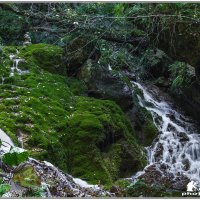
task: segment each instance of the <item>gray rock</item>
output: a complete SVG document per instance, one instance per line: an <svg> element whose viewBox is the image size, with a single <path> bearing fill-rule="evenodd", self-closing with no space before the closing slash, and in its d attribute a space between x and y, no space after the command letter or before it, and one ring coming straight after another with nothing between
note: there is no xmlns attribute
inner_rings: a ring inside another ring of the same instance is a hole
<svg viewBox="0 0 200 200"><path fill-rule="evenodd" d="M142 78L147 79L153 79L158 78L163 76L164 77L168 77L169 75L168 67L171 63L172 65L172 59L166 55L163 51L159 49L154 49L156 50L147 50L145 54L144 53L143 63L142 61L143 66L142 71L145 73L142 73Z"/></svg>
<svg viewBox="0 0 200 200"><path fill-rule="evenodd" d="M120 76L112 74L112 72L107 69L102 68L98 66L94 67L94 65L91 69L91 75L87 82L89 91L89 96L95 97L96 98L112 100L114 101L125 111L129 110L133 105L133 98L131 89L129 88L125 82L121 80Z"/></svg>

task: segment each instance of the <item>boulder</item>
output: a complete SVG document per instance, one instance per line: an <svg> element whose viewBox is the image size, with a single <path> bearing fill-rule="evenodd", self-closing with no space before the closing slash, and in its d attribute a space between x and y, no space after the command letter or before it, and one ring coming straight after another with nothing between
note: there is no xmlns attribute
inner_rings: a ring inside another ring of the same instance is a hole
<svg viewBox="0 0 200 200"><path fill-rule="evenodd" d="M49 72L57 74L63 75L67 74L64 72L66 71L65 67L63 63L63 50L61 47L53 45L45 44L41 44L43 43L39 44L33 44L23 48L20 52L20 56L26 59L27 59L31 56L34 60L37 65L45 70L49 71ZM27 63L22 63L22 65L27 65ZM20 64L20 68L24 68L21 66Z"/></svg>
<svg viewBox="0 0 200 200"><path fill-rule="evenodd" d="M168 67L172 62L171 58L166 55L162 50L158 49L152 50L152 49L146 51L143 57L142 64L143 62L142 77L142 78L149 79L155 79L161 77L168 77L169 75Z"/></svg>
<svg viewBox="0 0 200 200"><path fill-rule="evenodd" d="M195 68L192 66L188 64L186 64L186 72L185 77L187 78L187 82L184 83L183 86L178 87L171 90L170 91L171 96L176 100L183 109L185 111L189 114L194 118L199 121L200 105L200 84L196 75Z"/></svg>
<svg viewBox="0 0 200 200"><path fill-rule="evenodd" d="M111 183L119 178L129 177L139 170L141 170L146 164L146 157L144 153L144 149L137 142L134 136L134 132L129 122L120 108L115 102L108 100L101 100L93 98L83 97L77 99L73 114L69 116L67 125L68 133L63 135L61 139L63 146L65 146L68 153L67 161L69 172L73 175L96 184L100 181L100 184Z"/></svg>
<svg viewBox="0 0 200 200"><path fill-rule="evenodd" d="M158 166L155 165L157 164L154 164L149 166L145 169L145 173L140 176L139 175L139 179L143 179L144 182L148 185L161 185L166 187L167 188L180 191L185 191L189 182L189 179L183 174L177 173L174 177L174 174L168 172L167 169L170 167L166 164L161 164L159 168L161 170L158 170Z"/></svg>
<svg viewBox="0 0 200 200"><path fill-rule="evenodd" d="M131 122L132 125L135 131L136 136L139 142L145 146L147 146L151 145L153 141L156 137L158 135L158 131L154 123L153 124L153 119L149 111L145 108L143 108L136 104L136 99L135 102L135 106L127 112L126 113L127 116Z"/></svg>
<svg viewBox="0 0 200 200"><path fill-rule="evenodd" d="M69 76L76 76L83 64L90 58L95 60L98 59L99 55L99 53L91 41L86 38L82 37L78 37L74 39L65 47L65 57L67 65L67 72Z"/></svg>
<svg viewBox="0 0 200 200"><path fill-rule="evenodd" d="M199 117L200 111L200 84L196 81L189 85L188 86L188 87L173 91L171 91L171 95L178 101L179 105L181 105L184 110L185 111L197 120L200 121Z"/></svg>
<svg viewBox="0 0 200 200"><path fill-rule="evenodd" d="M95 97L95 98L112 100L114 101L125 111L129 110L133 105L133 101L132 92L131 90L123 80L120 79L122 78L118 75L113 74L111 71L106 68L97 65L93 65L91 60L88 60L83 67L82 67L78 77L82 80L85 81L88 87L88 95L91 97Z"/></svg>

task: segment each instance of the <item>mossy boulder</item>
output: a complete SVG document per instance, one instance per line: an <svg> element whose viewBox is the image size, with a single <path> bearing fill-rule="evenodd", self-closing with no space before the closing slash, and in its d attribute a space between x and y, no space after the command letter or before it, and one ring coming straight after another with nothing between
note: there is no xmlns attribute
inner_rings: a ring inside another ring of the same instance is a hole
<svg viewBox="0 0 200 200"><path fill-rule="evenodd" d="M33 57L36 64L40 67L52 73L54 73L62 75L66 75L65 67L63 61L63 50L61 47L53 45L45 44L33 44L26 47L21 50L20 55L21 56L25 58L32 56Z"/></svg>
<svg viewBox="0 0 200 200"><path fill-rule="evenodd" d="M134 137L134 133L128 121L119 107L114 102L106 100L99 100L88 98L78 97L73 114L69 116L68 127L68 133L64 134L62 138L63 145L68 149L69 170L76 176L80 177L94 183L100 182L109 184L113 181L120 177L126 177L130 176L135 172L143 167L146 162L144 153L141 146L138 145Z"/></svg>
<svg viewBox="0 0 200 200"><path fill-rule="evenodd" d="M129 110L133 105L133 101L131 88L129 86L122 78L119 74L115 74L110 71L107 69L97 64L96 64L90 60L89 59L84 65L79 75L79 79L85 81L86 84L88 88L88 95L99 99L113 100L114 101L125 111Z"/></svg>
<svg viewBox="0 0 200 200"><path fill-rule="evenodd" d="M127 116L130 120L134 130L135 130L136 134L136 138L138 139L139 143L145 146L147 146L151 145L153 140L155 139L158 134L158 130L153 121L153 118L151 114L145 107L141 107L139 104L137 96L138 95L142 97L143 97L143 92L137 87L135 87L134 90L133 94L134 98L134 107L127 112L126 114Z"/></svg>
<svg viewBox="0 0 200 200"><path fill-rule="evenodd" d="M48 160L60 168L68 172L77 177L80 177L92 183L103 183L110 184L119 177L125 177L130 176L138 170L142 169L146 163L146 159L143 148L137 144L134 131L120 108L115 102L107 100L100 100L84 96L84 89L82 81L48 72L42 68L40 63L35 57L33 47L38 49L40 44L26 47L17 47L19 51L19 55L27 61L20 64L22 69L24 64L29 71L27 74L19 74L15 72L13 77L9 77L12 64L13 64L9 57L10 54L16 54L16 50L12 48L7 47L3 49L2 64L2 71L0 71L0 76L4 77L4 84L0 84L1 98L0 126L13 140L18 145L17 132L22 132L24 148L30 151L31 156L43 160ZM42 48L47 48L41 43Z"/></svg>
<svg viewBox="0 0 200 200"><path fill-rule="evenodd" d="M27 54L25 55L20 52L23 47L18 47L21 57L23 54L26 61L27 62L21 63L22 68L24 63L30 72L27 74L21 74L15 73L13 77L10 77L10 69L13 63L9 58L9 54L16 54L16 49L5 47L3 50L2 63L0 72L0 76L4 78L4 84L0 84L1 98L3 99L1 102L0 125L3 130L11 137L16 144L19 144L17 137L17 133L20 131L23 136L23 143L25 148L31 151L31 156L41 159L53 160L54 164L63 169L67 169L66 162L66 154L62 144L59 140L59 134L66 132L66 122L68 113L71 113L70 105L73 104L73 98L74 94L79 95L84 93L83 85L80 81L66 78L66 77L50 73L38 66L37 62L33 56ZM55 155L59 155L59 159L54 159Z"/></svg>
<svg viewBox="0 0 200 200"><path fill-rule="evenodd" d="M125 197L161 197L175 197L173 196L179 197L181 196L181 192L174 190L170 190L166 187L163 185L158 185L154 184L150 185L147 184L141 179L140 178L137 182L133 183L132 183L125 188L123 193Z"/></svg>

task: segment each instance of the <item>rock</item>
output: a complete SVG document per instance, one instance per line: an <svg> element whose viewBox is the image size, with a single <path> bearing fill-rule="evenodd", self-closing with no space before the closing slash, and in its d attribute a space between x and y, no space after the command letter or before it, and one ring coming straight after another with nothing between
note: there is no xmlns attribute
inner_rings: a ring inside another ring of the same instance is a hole
<svg viewBox="0 0 200 200"><path fill-rule="evenodd" d="M110 190L110 193L114 193L116 196L117 197L121 197L122 196L122 192L121 188L120 188L117 186L113 185Z"/></svg>
<svg viewBox="0 0 200 200"><path fill-rule="evenodd" d="M161 185L166 187L167 188L182 191L186 190L187 184L189 183L189 179L183 174L178 173L175 175L167 171L167 169L171 166L169 166L166 164L162 164L159 166L155 166L160 164L154 164L149 166L145 169L145 173L140 176L139 175L139 179L143 179L146 184L150 186L153 185Z"/></svg>
<svg viewBox="0 0 200 200"><path fill-rule="evenodd" d="M182 132L178 132L177 135L178 139L179 137L180 142L184 142L182 143L187 142L189 141L189 138L186 133Z"/></svg>
<svg viewBox="0 0 200 200"><path fill-rule="evenodd" d="M133 73L128 71L129 70L124 70L124 74L132 81L136 81L136 74Z"/></svg>
<svg viewBox="0 0 200 200"><path fill-rule="evenodd" d="M21 56L26 59L31 56L32 58L33 56L34 60L38 66L52 73L63 75L66 75L66 70L64 65L63 56L63 52L64 52L62 48L58 46L46 44L32 44L28 46L27 46L20 51L20 56ZM25 63L21 65L28 65ZM22 66L19 67L22 68Z"/></svg>
<svg viewBox="0 0 200 200"><path fill-rule="evenodd" d="M169 75L168 67L172 62L171 58L166 55L163 51L159 49L154 49L156 50L147 50L144 56L143 63L143 70L145 74L142 73L142 78L145 79L155 79L161 77L168 77Z"/></svg>
<svg viewBox="0 0 200 200"><path fill-rule="evenodd" d="M9 185L9 192L4 195L4 197L24 197L22 196L31 197L35 197L36 193L40 197L46 197L50 198L55 197L108 197L113 197L115 196L114 192L112 195L110 192L103 190L100 186L94 185L90 185L85 182L84 185L78 183L74 181L75 179L71 176L67 174L60 170L50 163L46 161L41 162L30 157L28 161L18 166L10 173Z"/></svg>
<svg viewBox="0 0 200 200"><path fill-rule="evenodd" d="M99 56L99 53L93 44L89 39L83 37L79 37L74 39L65 47L65 57L67 65L67 72L69 76L76 76L78 73L83 64L89 59L91 58L92 59L97 60Z"/></svg>
<svg viewBox="0 0 200 200"><path fill-rule="evenodd" d="M178 103L183 109L185 111L190 115L192 115L194 119L195 119L199 121L200 105L200 84L196 75L195 68L188 64L186 64L187 69L186 73L187 73L186 75L188 82L186 85L173 89L175 90L170 90L170 93L171 95Z"/></svg>
<svg viewBox="0 0 200 200"><path fill-rule="evenodd" d="M23 46L27 46L31 44L32 44L31 41L31 39L28 32L24 35L24 39Z"/></svg>
<svg viewBox="0 0 200 200"><path fill-rule="evenodd" d="M156 161L158 161L162 158L163 152L164 148L163 150L163 145L159 143L157 146L156 151L155 149L156 152L154 156L155 156Z"/></svg>
<svg viewBox="0 0 200 200"><path fill-rule="evenodd" d="M80 72L79 72L77 77L81 80L82 80L86 83L88 84L90 80L92 77L92 60L90 59L88 59L82 67L81 66Z"/></svg>
<svg viewBox="0 0 200 200"><path fill-rule="evenodd" d="M103 190L102 188L93 186L89 187L84 187L74 182L74 178L71 176L63 172L50 163L46 162L40 162L34 159L30 159L30 161L29 161L36 171L40 176L42 180L43 189L46 191L45 195L47 195L47 189L49 193L48 196L51 197L103 197L108 196L106 197L113 196L108 192Z"/></svg>
<svg viewBox="0 0 200 200"><path fill-rule="evenodd" d="M125 111L129 110L133 105L133 101L132 92L130 88L122 81L118 75L114 75L107 69L102 68L99 66L92 65L90 60L89 62L88 60L87 65L84 65L80 72L79 77L81 80L87 81L86 82L88 86L88 93L90 97L94 97L96 98L113 100L114 101Z"/></svg>
<svg viewBox="0 0 200 200"><path fill-rule="evenodd" d="M29 188L30 187L39 187L41 184L41 179L40 177L35 170L32 165L28 164L20 164L17 169L15 169L13 177L13 180L14 182L19 184L20 186Z"/></svg>
<svg viewBox="0 0 200 200"><path fill-rule="evenodd" d="M182 191L186 191L187 187L187 185L190 181L187 177L182 174L181 175L176 177L176 178L172 184L171 188L177 190Z"/></svg>
<svg viewBox="0 0 200 200"><path fill-rule="evenodd" d="M151 145L153 141L156 137L158 133L158 131L154 123L153 124L153 119L149 111L145 108L138 105L137 104L136 98L134 98L134 105L132 109L128 110L128 112L126 112L126 114L130 121L133 128L134 128L136 136L139 142L145 146L147 146Z"/></svg>
<svg viewBox="0 0 200 200"><path fill-rule="evenodd" d="M151 165L145 169L145 173L140 176L139 178L144 180L144 182L148 185L161 185L165 186L170 184L170 181L171 177L164 175L163 171L158 170L158 169L154 163L153 165Z"/></svg>

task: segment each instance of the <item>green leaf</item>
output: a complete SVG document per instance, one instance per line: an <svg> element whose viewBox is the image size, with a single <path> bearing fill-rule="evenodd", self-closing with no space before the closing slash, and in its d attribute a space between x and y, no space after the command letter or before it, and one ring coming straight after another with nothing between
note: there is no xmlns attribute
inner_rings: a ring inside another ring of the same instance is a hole
<svg viewBox="0 0 200 200"><path fill-rule="evenodd" d="M7 184L0 184L0 196L1 196L6 193L10 190L11 186Z"/></svg>
<svg viewBox="0 0 200 200"><path fill-rule="evenodd" d="M4 154L2 159L4 163L10 166L16 166L25 161L28 160L28 156L29 156L28 152L20 148L16 147L15 147L8 153Z"/></svg>

